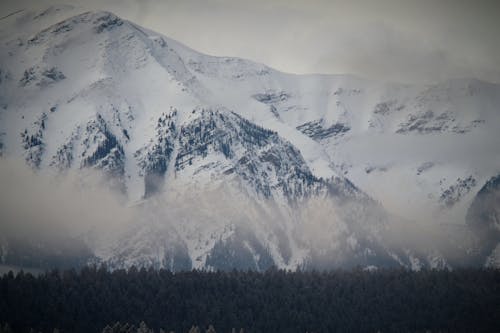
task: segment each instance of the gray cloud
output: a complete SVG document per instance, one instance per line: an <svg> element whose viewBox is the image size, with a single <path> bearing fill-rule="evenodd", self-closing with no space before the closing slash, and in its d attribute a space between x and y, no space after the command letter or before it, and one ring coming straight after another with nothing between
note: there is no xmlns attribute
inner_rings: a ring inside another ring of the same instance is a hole
<svg viewBox="0 0 500 333"><path fill-rule="evenodd" d="M0 160L0 182L3 188L9 190L0 192L0 235L18 234L31 236L43 234L57 233L63 235L68 233L76 236L98 227L101 231L114 228L131 220L133 216L133 210L125 205L125 198L117 193L109 189L101 175L89 170L82 170L78 172L70 172L57 178L42 172L35 173L22 161L4 158Z"/></svg>
<svg viewBox="0 0 500 333"><path fill-rule="evenodd" d="M254 60L286 72L299 73L350 73L379 79L411 82L416 81L437 81L452 77L474 77L489 81L500 82L500 45L497 34L500 29L500 2L492 0L467 1L463 0L411 1L397 1L393 0L371 1L320 0L308 1L293 0L289 1L276 0L272 1L187 0L183 1L167 0L110 0L106 1L88 0L65 1L61 0L5 0L1 6L2 14L18 9L63 2L77 4L90 9L105 9L178 40L197 50L214 55L237 56Z"/></svg>

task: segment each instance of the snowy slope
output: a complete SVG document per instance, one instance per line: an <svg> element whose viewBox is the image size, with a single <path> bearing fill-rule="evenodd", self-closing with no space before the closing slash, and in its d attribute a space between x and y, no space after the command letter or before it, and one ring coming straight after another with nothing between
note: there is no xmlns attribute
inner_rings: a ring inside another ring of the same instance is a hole
<svg viewBox="0 0 500 333"><path fill-rule="evenodd" d="M445 265L436 248L422 254L414 248L389 245L382 234L393 215L435 223L448 222L464 224L466 211L482 184L499 172L500 86L469 79L453 80L438 85L416 86L383 83L342 75L289 75L247 60L203 55L175 41L105 12L78 13L76 8L61 6L38 12L19 12L0 20L0 152L3 156L22 157L31 168L57 174L87 168L101 171L112 187L123 193L142 210L141 217L118 234L93 236L96 256L114 266L151 265L176 269L194 267L246 267L262 269L273 264L288 268L359 264L404 265L414 268ZM244 205L244 209L227 209L212 197Z"/></svg>

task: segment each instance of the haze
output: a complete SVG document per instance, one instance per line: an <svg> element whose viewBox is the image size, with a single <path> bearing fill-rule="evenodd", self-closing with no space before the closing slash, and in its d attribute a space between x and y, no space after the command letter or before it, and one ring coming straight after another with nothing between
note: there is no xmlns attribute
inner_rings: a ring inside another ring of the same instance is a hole
<svg viewBox="0 0 500 333"><path fill-rule="evenodd" d="M77 5L90 10L108 10L141 25L162 33L204 53L223 56L236 56L253 60L286 72L297 73L349 73L379 80L406 82L434 82L457 77L472 77L496 83L500 81L500 44L497 39L500 28L500 2L493 0L468 1L460 0L410 1L383 0L379 1L276 0L270 1L261 0L249 1L210 0L206 1L190 0L183 1L167 0L111 0L107 1L89 0L64 1L60 0L4 0L0 5L0 17L4 16L16 10L64 3Z"/></svg>

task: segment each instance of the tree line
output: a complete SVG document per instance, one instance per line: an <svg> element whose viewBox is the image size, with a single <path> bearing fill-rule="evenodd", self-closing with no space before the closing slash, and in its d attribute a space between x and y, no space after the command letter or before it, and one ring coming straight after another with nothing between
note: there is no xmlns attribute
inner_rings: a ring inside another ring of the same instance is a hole
<svg viewBox="0 0 500 333"><path fill-rule="evenodd" d="M147 332L188 332L198 326L199 333L207 331L211 324L220 332L334 332L500 332L500 271L492 269L424 270L417 272L401 269L383 269L367 271L361 269L328 271L305 271L291 272L273 269L261 273L252 271L209 272L203 271L170 272L166 270L143 269L116 270L110 271L103 267L86 267L80 270L50 271L40 275L21 272L4 274L0 279L0 323L8 323L9 332L52 332L56 329L61 333L115 333L120 332L135 333L147 322Z"/></svg>

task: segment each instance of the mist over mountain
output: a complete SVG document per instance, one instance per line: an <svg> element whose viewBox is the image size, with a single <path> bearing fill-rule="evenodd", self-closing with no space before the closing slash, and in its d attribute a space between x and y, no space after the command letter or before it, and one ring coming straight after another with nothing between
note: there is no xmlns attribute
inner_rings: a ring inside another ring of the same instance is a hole
<svg viewBox="0 0 500 333"><path fill-rule="evenodd" d="M1 209L0 264L39 267L105 262L111 269L138 266L183 270L190 269L266 269L272 266L289 269L349 267L406 267L412 269L499 265L498 178L500 171L500 85L472 79L454 79L433 85L384 83L346 75L292 75L240 58L208 56L108 12L79 12L71 6L54 6L42 11L17 11L0 19L0 149Z"/></svg>

